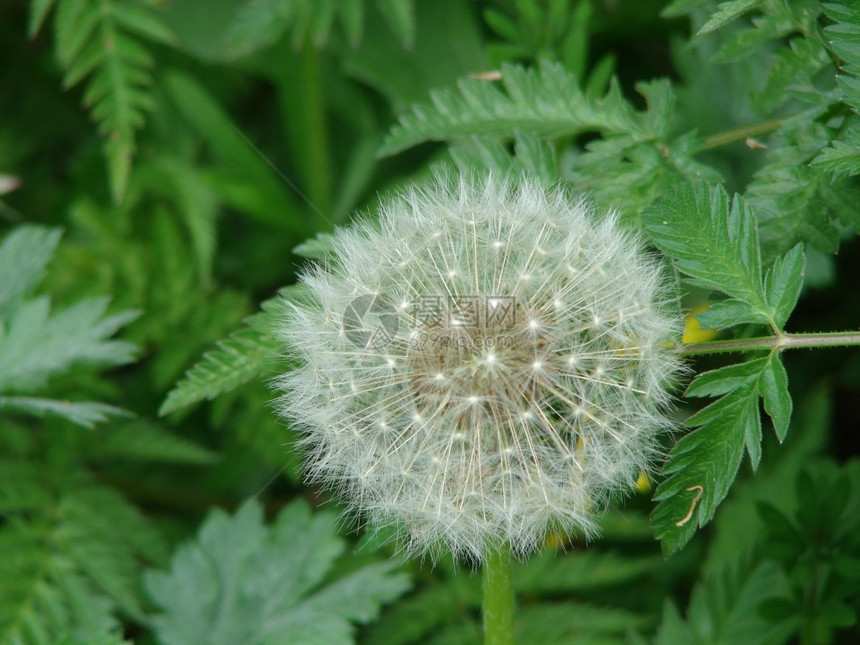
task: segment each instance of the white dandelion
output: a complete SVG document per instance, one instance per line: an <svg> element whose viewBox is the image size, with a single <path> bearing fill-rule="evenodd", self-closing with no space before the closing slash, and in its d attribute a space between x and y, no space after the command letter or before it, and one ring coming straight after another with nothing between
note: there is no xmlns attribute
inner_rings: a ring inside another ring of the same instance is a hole
<svg viewBox="0 0 860 645"><path fill-rule="evenodd" d="M630 490L640 472L650 470L659 454L659 437L669 429L670 388L682 365L672 348L682 325L670 304L671 295L659 266L636 237L622 230L614 214L594 214L586 202L559 188L547 191L529 179L437 178L427 186L411 188L381 205L378 220L367 219L334 234L332 258L301 276L313 302L293 306L280 331L301 365L278 379L280 411L302 432L308 479L330 488L355 512L377 526L399 526L411 552L436 554L443 550L480 560L502 543L522 557L541 545L549 531L593 533L595 514L613 498Z"/></svg>

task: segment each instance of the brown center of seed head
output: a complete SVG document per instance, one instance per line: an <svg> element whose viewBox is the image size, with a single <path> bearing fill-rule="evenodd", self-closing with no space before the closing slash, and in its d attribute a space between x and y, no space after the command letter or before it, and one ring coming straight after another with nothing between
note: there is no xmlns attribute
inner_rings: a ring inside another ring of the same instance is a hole
<svg viewBox="0 0 860 645"><path fill-rule="evenodd" d="M410 338L408 355L413 394L420 413L427 416L444 416L458 430L466 430L477 422L486 421L499 423L511 418L511 412L535 410L544 404L549 393L546 385L553 381L554 366L550 359L547 332L552 322L551 317L509 297L476 296L466 303L468 307L455 307L434 319L416 326Z"/></svg>

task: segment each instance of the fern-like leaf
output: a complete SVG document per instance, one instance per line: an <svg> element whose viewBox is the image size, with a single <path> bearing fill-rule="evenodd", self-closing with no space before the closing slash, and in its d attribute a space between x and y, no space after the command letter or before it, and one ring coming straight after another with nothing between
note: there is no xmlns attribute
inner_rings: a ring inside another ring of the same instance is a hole
<svg viewBox="0 0 860 645"><path fill-rule="evenodd" d="M141 40L171 45L175 38L157 19L152 12L129 0L57 0L54 25L57 58L65 70L64 85L69 88L89 78L84 94L84 103L90 111L104 142L103 147L108 166L112 195L119 202L124 195L131 169L131 161L136 149L135 137L145 120L145 112L153 105L148 91L154 59ZM42 0L32 6L30 32L36 34L54 3Z"/></svg>
<svg viewBox="0 0 860 645"><path fill-rule="evenodd" d="M23 514L5 509L0 516L4 520L0 529L0 637L0 643L20 645L55 645L64 638L90 643L96 642L119 625L113 614L119 609L139 618L144 614L138 585L140 560L158 563L164 558L164 547L160 538L140 514L113 491L81 481L81 473L62 482L63 490L57 495L48 491L42 469L18 469L17 475L30 478L29 487L43 492L38 503L33 505ZM6 484L0 480L0 500Z"/></svg>
<svg viewBox="0 0 860 645"><path fill-rule="evenodd" d="M457 90L440 90L431 94L431 105L415 105L411 111L403 115L384 141L380 154L389 155L426 141L437 141L479 135L510 137L520 131L547 138L576 134L588 130L612 134L627 134L638 140L650 139L651 133L639 123L633 110L623 97L618 84L613 81L606 96L596 100L581 91L576 78L557 63L543 61L538 72L515 65L502 65L501 89L488 80L464 79L459 82Z"/></svg>
<svg viewBox="0 0 860 645"><path fill-rule="evenodd" d="M203 400L210 400L220 394L231 390L255 377L268 372L277 364L276 359L282 352L282 345L272 330L272 321L281 315L284 299L300 298L305 291L300 287L295 286L282 289L279 297L267 301L262 304L263 312L249 317L244 326L229 337L219 342L216 349L209 352L188 371L185 376L169 393L158 412L163 415Z"/></svg>
<svg viewBox="0 0 860 645"><path fill-rule="evenodd" d="M340 23L352 46L357 47L361 40L367 0L246 0L239 8L227 37L228 58L243 57L269 46L282 37L285 33L290 32L294 46L301 47L308 39L317 47L323 47L331 37L331 30L336 18ZM413 0L376 0L377 7L405 47L410 47L414 39L415 22Z"/></svg>

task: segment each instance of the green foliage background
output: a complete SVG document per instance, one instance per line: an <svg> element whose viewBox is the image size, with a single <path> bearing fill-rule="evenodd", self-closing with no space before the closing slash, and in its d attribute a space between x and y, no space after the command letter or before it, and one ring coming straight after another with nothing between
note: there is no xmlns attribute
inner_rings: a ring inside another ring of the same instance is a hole
<svg viewBox="0 0 860 645"><path fill-rule="evenodd" d="M422 181L435 165L532 174L548 184L564 180L645 233L677 272L685 311L713 333L684 339L714 342L688 349L694 374L678 410L679 431L660 477L603 517L601 541L551 536L544 553L515 567L518 643L707 644L854 643L860 641L860 462L856 461L860 356L853 348L794 351L791 344L847 345L857 338L791 335L858 329L860 316L860 4L811 0L152 0L4 0L0 13L0 645L456 643L480 641L480 581L459 562L403 562L381 532L338 524L336 504L302 483L292 430L274 417L266 379L289 366L269 328L286 301L304 297L294 278L306 260L326 257L328 232L406 181Z"/></svg>

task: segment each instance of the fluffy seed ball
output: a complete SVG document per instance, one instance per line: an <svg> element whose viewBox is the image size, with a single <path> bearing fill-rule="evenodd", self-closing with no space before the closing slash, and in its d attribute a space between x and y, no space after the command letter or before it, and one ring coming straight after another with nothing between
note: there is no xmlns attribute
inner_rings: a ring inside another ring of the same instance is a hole
<svg viewBox="0 0 860 645"><path fill-rule="evenodd" d="M669 295L659 268L634 237L622 231L613 215L591 213L586 203L559 189L548 192L529 180L461 179L451 181L441 178L382 203L377 221L367 220L334 234L332 260L305 273L301 280L312 296L307 304L293 306L281 334L302 365L280 378L280 410L302 430L308 478L331 488L356 512L378 526L394 524L404 530L409 551L435 554L442 550L479 559L502 541L520 556L536 549L550 530L593 530L593 513L617 493L629 491L640 471L649 469L658 453L657 437L669 427L667 388L681 367L670 346L682 323L667 312Z"/></svg>

